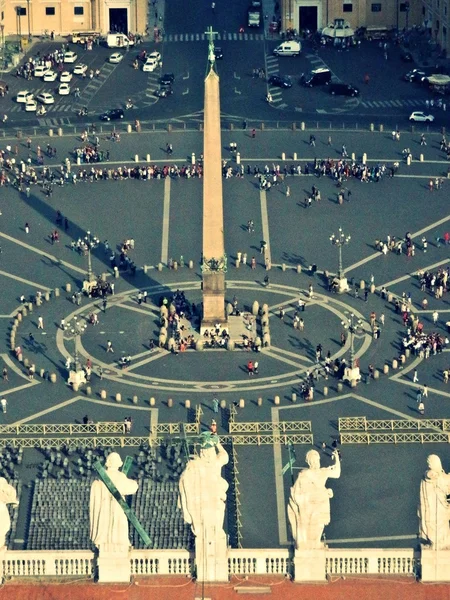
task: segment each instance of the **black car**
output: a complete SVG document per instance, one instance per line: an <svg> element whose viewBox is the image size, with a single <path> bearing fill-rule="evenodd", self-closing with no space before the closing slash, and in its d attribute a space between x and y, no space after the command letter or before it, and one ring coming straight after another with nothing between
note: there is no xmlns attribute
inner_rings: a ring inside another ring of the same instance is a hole
<svg viewBox="0 0 450 600"><path fill-rule="evenodd" d="M163 85L172 85L174 81L174 74L172 73L167 73L160 77L160 84Z"/></svg>
<svg viewBox="0 0 450 600"><path fill-rule="evenodd" d="M423 71L418 69L413 69L413 70L409 72L404 75L404 80L410 82L419 82L428 74Z"/></svg>
<svg viewBox="0 0 450 600"><path fill-rule="evenodd" d="M329 86L329 91L331 95L342 95L354 97L359 95L360 93L359 89L351 85L342 83L330 83Z"/></svg>
<svg viewBox="0 0 450 600"><path fill-rule="evenodd" d="M112 109L101 114L99 118L103 121L109 121L114 120L123 119L124 115L124 113L123 109L117 108L116 109Z"/></svg>
<svg viewBox="0 0 450 600"><path fill-rule="evenodd" d="M291 88L292 86L292 82L290 76L285 76L273 75L269 77L268 82L269 85L282 88Z"/></svg>
<svg viewBox="0 0 450 600"><path fill-rule="evenodd" d="M214 51L215 59L218 60L223 59L223 52L221 47L214 47Z"/></svg>
<svg viewBox="0 0 450 600"><path fill-rule="evenodd" d="M154 92L154 95L161 98L165 98L173 94L173 91L171 87L164 87L159 89Z"/></svg>

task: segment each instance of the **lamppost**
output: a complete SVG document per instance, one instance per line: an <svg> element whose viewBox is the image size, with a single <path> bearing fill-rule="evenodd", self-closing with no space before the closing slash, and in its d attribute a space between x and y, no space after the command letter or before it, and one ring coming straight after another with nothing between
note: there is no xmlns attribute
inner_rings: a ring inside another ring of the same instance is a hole
<svg viewBox="0 0 450 600"><path fill-rule="evenodd" d="M84 333L86 331L87 325L86 321L80 319L76 316L74 316L72 321L66 324L64 331L64 340L74 340L74 370L69 370L68 384L72 384L74 391L77 391L81 383L86 383L86 379L84 370L79 368L78 343L80 338Z"/></svg>
<svg viewBox="0 0 450 600"><path fill-rule="evenodd" d="M337 291L340 293L348 291L349 287L345 273L343 268L342 255L342 246L350 244L351 236L344 233L341 227L340 227L337 235L333 234L330 237L330 241L333 245L338 247L338 268L337 281L338 287Z"/></svg>
<svg viewBox="0 0 450 600"><path fill-rule="evenodd" d="M18 6L20 7L16 7L17 25L17 31L19 39L19 44L21 53L23 49L22 45L21 28L21 19L22 7Z"/></svg>
<svg viewBox="0 0 450 600"><path fill-rule="evenodd" d="M2 67L6 67L5 47L4 27L5 27L3 23L1 25L0 23L1 37L2 59L1 65Z"/></svg>
<svg viewBox="0 0 450 600"><path fill-rule="evenodd" d="M409 24L409 17L410 5L409 1L406 1L405 3L406 21L406 30L408 30Z"/></svg>
<svg viewBox="0 0 450 600"><path fill-rule="evenodd" d="M87 234L84 239L85 245L87 249L88 255L88 281L90 284L93 280L92 261L91 255L91 251L95 249L99 245L100 241L98 238L89 231L87 231Z"/></svg>
<svg viewBox="0 0 450 600"><path fill-rule="evenodd" d="M352 312L349 317L344 321L341 321L342 326L349 331L350 337L350 366L345 369L343 379L351 382L354 381L359 381L361 378L359 366L356 361L355 356L354 342L355 334L362 332L362 327L363 323L361 319L357 319Z"/></svg>
<svg viewBox="0 0 450 600"><path fill-rule="evenodd" d="M30 10L30 0L27 0L27 11L28 29L28 42L31 42L32 37L31 34L31 24L30 17L31 19Z"/></svg>

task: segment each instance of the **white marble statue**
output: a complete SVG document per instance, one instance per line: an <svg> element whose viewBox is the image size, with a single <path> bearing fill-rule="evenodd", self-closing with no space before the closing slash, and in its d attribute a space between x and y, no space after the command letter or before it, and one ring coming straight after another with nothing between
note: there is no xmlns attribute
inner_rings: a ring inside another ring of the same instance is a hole
<svg viewBox="0 0 450 600"><path fill-rule="evenodd" d="M288 508L288 516L296 549L315 549L324 547L321 539L324 527L330 523L330 500L333 496L333 491L324 487L328 478L339 478L341 473L341 467L338 452L333 452L334 465L328 467L320 468L320 454L315 450L310 450L306 456L306 461L309 467L300 472L294 485L292 486Z"/></svg>
<svg viewBox="0 0 450 600"><path fill-rule="evenodd" d="M432 545L432 549L446 549L450 548L450 506L447 500L447 495L450 495L450 474L446 474L442 467L440 458L433 454L428 456L427 460L428 468L424 475L420 485L420 501L418 514L420 521L420 537L429 541Z"/></svg>
<svg viewBox="0 0 450 600"><path fill-rule="evenodd" d="M90 537L96 547L107 552L123 552L128 551L130 544L128 530L128 520L122 508L109 491L104 483L99 479L92 483L90 495ZM135 494L138 488L138 483L119 471L123 463L119 453L113 452L108 457L106 461L106 472L122 497Z"/></svg>
<svg viewBox="0 0 450 600"><path fill-rule="evenodd" d="M227 577L227 563L226 558L227 548L226 535L223 528L224 524L225 506L228 484L221 474L222 467L227 464L229 459L228 454L221 444L217 435L206 432L202 437L202 444L199 455L189 461L180 479L179 486L180 495L179 500L179 505L182 510L185 521L191 525L192 531L196 538L195 545L197 572L197 578L201 581L224 581Z"/></svg>
<svg viewBox="0 0 450 600"><path fill-rule="evenodd" d="M7 505L12 504L16 506L19 504L17 497L16 489L8 483L6 479L0 476L0 548L4 548L6 541L6 537L11 527L10 517Z"/></svg>

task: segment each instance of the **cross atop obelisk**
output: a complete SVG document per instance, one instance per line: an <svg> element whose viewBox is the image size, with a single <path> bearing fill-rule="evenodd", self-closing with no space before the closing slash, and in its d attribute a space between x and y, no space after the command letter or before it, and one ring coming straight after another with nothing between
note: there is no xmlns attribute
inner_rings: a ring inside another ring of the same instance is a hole
<svg viewBox="0 0 450 600"><path fill-rule="evenodd" d="M203 190L203 249L202 270L203 314L201 326L201 333L220 324L221 329L227 329L227 320L225 310L225 274L227 270L227 261L224 246L222 172L219 76L215 69L214 38L215 33L210 26L206 34L209 39L208 66L205 81L204 107Z"/></svg>

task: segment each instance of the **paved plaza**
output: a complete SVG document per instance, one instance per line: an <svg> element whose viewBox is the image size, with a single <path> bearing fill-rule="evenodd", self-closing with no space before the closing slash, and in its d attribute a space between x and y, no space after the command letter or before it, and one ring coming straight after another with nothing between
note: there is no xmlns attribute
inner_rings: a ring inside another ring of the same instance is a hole
<svg viewBox="0 0 450 600"><path fill-rule="evenodd" d="M202 408L201 422L203 430L216 418L220 434L227 434L230 409L243 398L245 407L236 409L236 422L311 421L314 446L322 449L323 464L330 464L332 442L339 437L338 417L364 416L368 419L424 419L417 410L416 389L427 383L426 419L450 418L449 392L441 373L450 365L447 351L426 359L410 357L401 369L383 374L383 366L399 356L405 329L400 314L379 293L383 286L398 297L410 293L413 311L420 317L426 332L437 331L446 337L450 310L447 295L438 301L429 291L421 293L417 271L448 268L450 248L441 241L449 226L447 165L438 134L427 134L427 146L420 146L420 133L402 132L400 143L392 141L390 132L314 131L316 146L309 145L310 131L257 131L253 140L250 131L235 130L222 133L223 158L237 171L236 156L228 150L231 141L237 144L244 175L223 180L225 245L228 261L226 301L236 298L240 309L250 311L254 301L269 305L271 345L257 355L240 351L212 350L174 354L158 347L160 300L181 289L190 303L201 304L202 179L198 177L83 182L55 185L51 197L45 195L40 185L32 185L28 195L9 186L1 187L0 204L2 368L7 367L9 381L0 382L2 396L8 400L7 412L0 417L3 424L80 423L86 414L95 422L133 420L132 435L148 437L152 424L194 421L196 407ZM439 454L447 471L446 444L405 444L342 445L342 477L333 483L332 520L326 531L327 541L342 546L416 546L418 487L430 452ZM242 508L242 546L247 547L287 546L291 540L285 510L292 481L290 470L281 471L289 460L287 445L236 445ZM110 153L109 162L92 166L110 169L144 163L149 153L151 165L187 165L203 151L201 131L122 135L119 144L100 134L100 148ZM275 165L313 167L314 159L340 158L342 145L359 161L367 154L368 165L401 163L395 177L384 176L379 182L364 183L351 178L344 183L345 202L338 203L339 190L330 178L304 174L283 177L268 191L261 191L253 170ZM321 377L315 384L314 399L305 403L299 390L308 370L314 369L316 345L322 344L324 354L349 360L350 335L342 346L341 335L351 313L363 323L354 340L363 375L358 387L338 389L338 379ZM67 155L71 160L71 170L90 169L92 165L76 165L73 150L84 145L77 136L32 138L29 152L25 138L6 140L17 164L29 156L38 171L36 148L56 147L56 158L44 157L44 165L57 172ZM92 253L93 272L116 284L105 310L101 301L83 295L80 307L72 302L72 292L81 289L88 267L88 258L72 250L70 243L84 237L88 231L102 242ZM60 328L61 321L86 320L91 313L98 314L99 325L88 325L78 345L81 362L92 361L91 396L83 387L76 393L67 384L66 359L74 356L74 343ZM36 368L37 376L31 381L9 347L9 331L23 293L26 298L51 290L51 298L25 316L15 340ZM340 228L352 239L343 249L343 263L352 291L340 296L329 292L323 273L338 271L338 251L328 238ZM135 239L130 254L138 269L114 279L103 241L115 250L127 239ZM415 257L377 252L374 241L403 237L410 231L416 247ZM303 332L292 326L298 299L306 301ZM296 445L293 477L303 464L308 445ZM362 290L356 299L354 291L363 279L369 286L372 276L377 291L365 298ZM375 341L368 321L374 310L382 333ZM321 201L304 207L313 184L321 191ZM259 244L264 239L273 268L266 272ZM259 374L249 378L246 365L250 357L259 361ZM429 178L445 178L441 189L429 191ZM403 148L410 147L414 160L409 167L401 158ZM117 363L122 355L131 355L131 366L123 371ZM69 222L66 230L55 224L58 209ZM382 372L378 380L368 379L369 363ZM237 252L247 253L247 264L236 267ZM225 401L226 409L213 412L214 398ZM56 376L56 384L40 377L40 370ZM146 289L149 301L139 304L138 292ZM49 234L57 228L61 240L53 244ZM173 144L174 153L169 158L164 151L168 142ZM247 221L254 220L254 233L247 232ZM176 270L166 267L172 261L183 264ZM115 353L105 352L110 339ZM429 301L426 311L421 307L424 296ZM256 269L249 268L252 256L256 258ZM44 329L38 329L38 318L43 317ZM419 383L411 381L417 367ZM439 315L436 325L431 314L437 310ZM424 253L422 236L429 242ZM261 483L267 491L261 499ZM267 273L271 284L263 285Z"/></svg>

